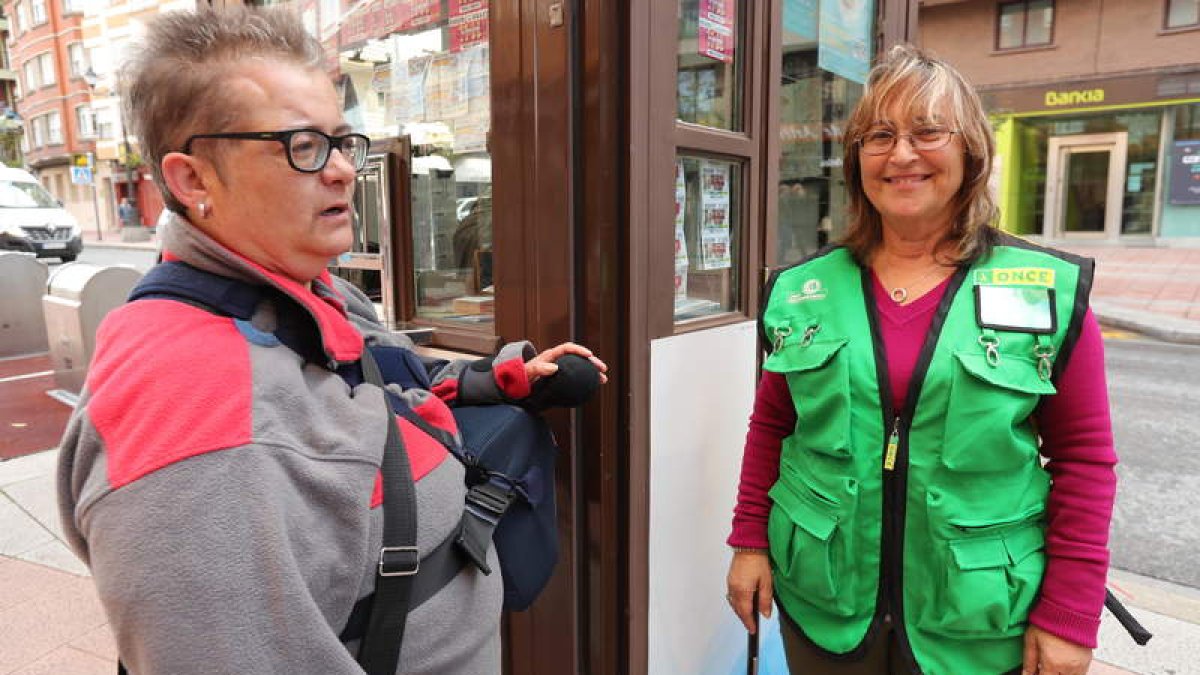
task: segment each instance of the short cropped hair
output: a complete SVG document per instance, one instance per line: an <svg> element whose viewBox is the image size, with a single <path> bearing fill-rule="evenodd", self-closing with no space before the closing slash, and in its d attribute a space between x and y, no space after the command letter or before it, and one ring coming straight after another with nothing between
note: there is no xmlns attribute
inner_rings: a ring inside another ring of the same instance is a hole
<svg viewBox="0 0 1200 675"><path fill-rule="evenodd" d="M867 198L863 186L859 153L860 140L874 126L883 121L894 123L889 117L897 111L911 119L939 119L961 136L964 148L964 168L963 183L954 198L952 226L944 241L953 244L950 263L966 263L986 253L996 236L995 224L998 212L988 185L994 152L994 142L989 121L979 98L966 78L949 64L914 46L903 44L891 48L869 74L863 97L850 116L845 132L844 167L849 194L850 226L842 241L860 261L867 261L882 239L882 220L880 214Z"/></svg>
<svg viewBox="0 0 1200 675"><path fill-rule="evenodd" d="M223 82L240 62L248 58L266 58L318 70L322 61L321 44L305 30L296 12L283 8L253 8L233 6L221 9L206 8L165 13L148 22L146 34L120 72L125 117L137 137L167 207L182 215L186 208L169 192L162 174L161 161L167 153L180 150L188 136L199 133L218 133L230 130L244 112L224 94Z"/></svg>

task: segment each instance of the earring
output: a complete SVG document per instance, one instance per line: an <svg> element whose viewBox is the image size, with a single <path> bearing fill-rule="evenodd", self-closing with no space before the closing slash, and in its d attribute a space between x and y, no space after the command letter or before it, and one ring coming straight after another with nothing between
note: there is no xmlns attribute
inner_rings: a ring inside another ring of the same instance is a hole
<svg viewBox="0 0 1200 675"><path fill-rule="evenodd" d="M202 219L207 219L210 214L210 208L207 202L202 201L197 204L197 208L199 212Z"/></svg>

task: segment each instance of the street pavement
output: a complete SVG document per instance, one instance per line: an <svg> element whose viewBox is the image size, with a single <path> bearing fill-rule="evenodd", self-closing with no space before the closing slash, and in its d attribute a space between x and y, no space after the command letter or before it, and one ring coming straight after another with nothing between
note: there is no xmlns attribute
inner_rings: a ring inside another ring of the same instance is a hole
<svg viewBox="0 0 1200 675"><path fill-rule="evenodd" d="M37 420L16 418L20 413L9 403L20 397L41 396L54 385L44 354L23 359L0 359L0 459L0 473L0 627L0 675L111 675L115 668L116 648L86 568L64 544L55 501L55 444L67 411L66 406ZM1069 250L1097 259L1097 275L1092 297L1092 308L1104 327L1129 330L1167 341L1200 344L1200 248L1142 248L1071 245ZM1106 611L1100 634L1100 646L1089 675L1200 675L1200 590L1113 569L1108 584L1155 636L1146 647L1137 646ZM124 243L109 234L103 242L87 241L89 247L118 247L154 250L156 242Z"/></svg>

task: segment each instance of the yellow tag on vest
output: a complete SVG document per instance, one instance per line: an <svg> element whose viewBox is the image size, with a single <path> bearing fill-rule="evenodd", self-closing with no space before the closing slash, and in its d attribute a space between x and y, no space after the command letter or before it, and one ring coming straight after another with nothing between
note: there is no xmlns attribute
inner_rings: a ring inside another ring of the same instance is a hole
<svg viewBox="0 0 1200 675"><path fill-rule="evenodd" d="M995 268L975 271L974 284L981 285L1030 286L1053 287L1055 279L1055 270L1047 268Z"/></svg>

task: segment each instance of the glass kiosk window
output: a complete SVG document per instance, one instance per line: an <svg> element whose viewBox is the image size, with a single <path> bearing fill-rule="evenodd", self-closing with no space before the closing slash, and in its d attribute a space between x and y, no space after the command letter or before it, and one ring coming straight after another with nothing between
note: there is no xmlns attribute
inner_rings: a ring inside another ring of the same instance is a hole
<svg viewBox="0 0 1200 675"><path fill-rule="evenodd" d="M393 276L388 263L378 271L353 272L368 294L379 287L408 289L402 319L473 328L484 333L494 333L494 304L491 201L491 157L487 145L491 119L488 0L414 0L409 2L361 4L329 16L324 2L306 11L306 20L337 59L337 83L347 121L376 141L407 137L409 150L408 218L394 218L410 225L395 232L409 241L394 241L396 249L408 252L409 259L397 261L396 275L410 275L411 283ZM360 177L355 250L389 259L392 251L372 247L381 224L390 220L372 206L390 204L387 193L378 198L371 191L380 187Z"/></svg>

